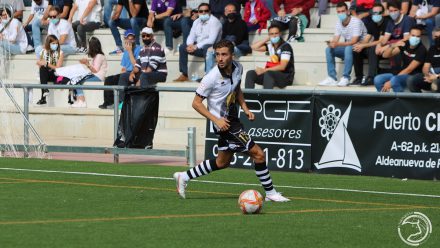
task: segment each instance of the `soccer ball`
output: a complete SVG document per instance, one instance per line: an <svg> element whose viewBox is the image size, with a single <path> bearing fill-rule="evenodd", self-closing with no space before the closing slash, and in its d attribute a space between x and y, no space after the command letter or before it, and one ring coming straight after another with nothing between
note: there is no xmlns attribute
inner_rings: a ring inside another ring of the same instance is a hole
<svg viewBox="0 0 440 248"><path fill-rule="evenodd" d="M260 212L263 206L263 197L258 191L254 190L246 190L240 194L238 201L239 206L243 214L256 214Z"/></svg>

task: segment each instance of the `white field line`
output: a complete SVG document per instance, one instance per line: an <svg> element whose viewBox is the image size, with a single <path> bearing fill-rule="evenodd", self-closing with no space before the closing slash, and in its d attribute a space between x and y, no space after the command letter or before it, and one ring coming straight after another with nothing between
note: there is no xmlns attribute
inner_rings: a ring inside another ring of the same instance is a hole
<svg viewBox="0 0 440 248"><path fill-rule="evenodd" d="M411 193L392 192L363 190L349 189L335 188L315 187L294 186L284 185L274 185L278 188L299 189L311 190L334 191L364 193L374 194L391 195L410 196L419 197L436 198L440 198L440 195L419 194ZM111 174L88 172L60 171L52 170L39 170L33 169L11 168L6 168L0 167L0 170L17 171L37 172L44 173L72 174L81 175L86 175L99 176L110 177L133 178L149 179L164 180L175 180L172 178L163 177L143 176L125 175L115 174ZM197 180L191 180L191 182L207 183L214 184L232 185L247 186L262 186L259 184L248 183L226 182L217 181Z"/></svg>

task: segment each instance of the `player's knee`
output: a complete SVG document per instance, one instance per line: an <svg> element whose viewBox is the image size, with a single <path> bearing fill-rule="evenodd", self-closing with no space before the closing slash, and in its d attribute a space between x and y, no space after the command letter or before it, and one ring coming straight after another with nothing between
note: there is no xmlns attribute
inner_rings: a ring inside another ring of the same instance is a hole
<svg viewBox="0 0 440 248"><path fill-rule="evenodd" d="M228 167L230 163L226 161L221 161L217 159L216 162L218 168L221 169Z"/></svg>
<svg viewBox="0 0 440 248"><path fill-rule="evenodd" d="M253 156L253 158L256 163L260 163L265 161L265 155L263 151L261 150L257 151Z"/></svg>

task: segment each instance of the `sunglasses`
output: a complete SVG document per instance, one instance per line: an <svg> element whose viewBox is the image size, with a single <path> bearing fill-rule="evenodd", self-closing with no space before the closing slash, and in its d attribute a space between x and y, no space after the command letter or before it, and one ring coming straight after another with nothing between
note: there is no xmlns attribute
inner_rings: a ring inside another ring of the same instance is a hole
<svg viewBox="0 0 440 248"><path fill-rule="evenodd" d="M209 10L198 10L198 13L209 13Z"/></svg>
<svg viewBox="0 0 440 248"><path fill-rule="evenodd" d="M153 36L150 34L142 34L142 38L149 38Z"/></svg>
<svg viewBox="0 0 440 248"><path fill-rule="evenodd" d="M48 16L49 19L53 19L57 18L57 16Z"/></svg>

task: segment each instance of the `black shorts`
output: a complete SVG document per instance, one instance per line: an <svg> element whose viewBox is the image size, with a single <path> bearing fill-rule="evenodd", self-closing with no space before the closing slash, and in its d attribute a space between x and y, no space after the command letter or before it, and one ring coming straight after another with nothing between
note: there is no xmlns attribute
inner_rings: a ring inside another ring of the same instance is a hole
<svg viewBox="0 0 440 248"><path fill-rule="evenodd" d="M243 129L243 125L238 121L230 121L230 127L227 131L221 132L216 132L219 136L218 143L218 149L222 151L242 152L246 152L250 150L255 144L251 138Z"/></svg>

